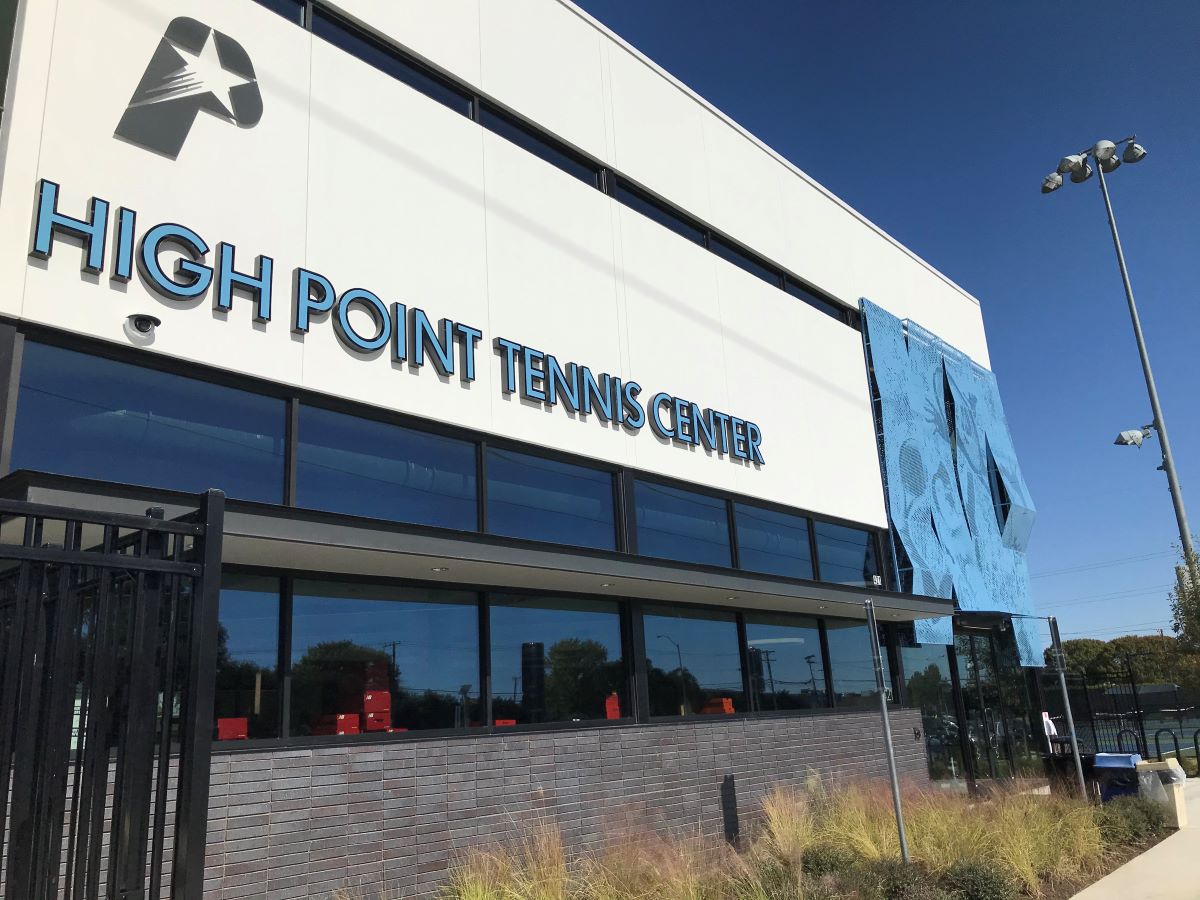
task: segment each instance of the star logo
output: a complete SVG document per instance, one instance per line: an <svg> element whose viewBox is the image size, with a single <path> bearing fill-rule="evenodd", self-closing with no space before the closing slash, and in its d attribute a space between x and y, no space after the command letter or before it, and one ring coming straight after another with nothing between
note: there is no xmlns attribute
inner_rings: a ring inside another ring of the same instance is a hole
<svg viewBox="0 0 1200 900"><path fill-rule="evenodd" d="M229 36L189 17L178 17L170 23L135 90L113 136L173 159L177 158L198 114L202 111L243 128L254 127L262 116L262 102L253 66L244 48Z"/></svg>

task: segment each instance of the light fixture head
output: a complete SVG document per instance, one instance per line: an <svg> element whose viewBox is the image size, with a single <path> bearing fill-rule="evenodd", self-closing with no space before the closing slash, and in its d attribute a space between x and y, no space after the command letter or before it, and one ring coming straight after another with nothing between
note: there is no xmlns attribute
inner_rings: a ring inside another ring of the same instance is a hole
<svg viewBox="0 0 1200 900"><path fill-rule="evenodd" d="M1050 193L1057 190L1062 187L1063 183L1062 175L1057 172L1052 172L1043 179L1041 191L1044 194Z"/></svg>
<svg viewBox="0 0 1200 900"><path fill-rule="evenodd" d="M1103 163L1116 155L1116 146L1112 141L1106 140L1099 140L1093 147L1091 152L1098 162Z"/></svg>
<svg viewBox="0 0 1200 900"><path fill-rule="evenodd" d="M1121 165L1122 161L1120 157L1115 154L1105 159L1100 160L1098 164L1101 171L1105 173L1109 173L1115 170Z"/></svg>
<svg viewBox="0 0 1200 900"><path fill-rule="evenodd" d="M1114 442L1115 445L1140 447L1147 438L1150 437L1151 431L1148 426L1141 429L1133 429L1120 432Z"/></svg>
<svg viewBox="0 0 1200 900"><path fill-rule="evenodd" d="M1127 163L1134 163L1139 162L1144 159L1147 153L1146 149L1141 145L1135 142L1131 142L1125 146L1122 156L1123 161Z"/></svg>
<svg viewBox="0 0 1200 900"><path fill-rule="evenodd" d="M1072 171L1070 175L1070 179L1072 183L1082 183L1092 176L1093 169L1090 163L1084 160L1082 168L1076 171Z"/></svg>
<svg viewBox="0 0 1200 900"><path fill-rule="evenodd" d="M1059 175L1063 174L1074 173L1082 170L1086 163L1085 158L1082 154L1074 154L1063 157L1060 161L1056 170Z"/></svg>

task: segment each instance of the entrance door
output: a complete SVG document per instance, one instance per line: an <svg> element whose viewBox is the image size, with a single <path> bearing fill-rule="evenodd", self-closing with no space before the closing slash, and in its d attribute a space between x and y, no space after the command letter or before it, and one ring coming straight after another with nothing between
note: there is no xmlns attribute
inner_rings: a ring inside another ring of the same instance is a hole
<svg viewBox="0 0 1200 900"><path fill-rule="evenodd" d="M1038 738L1032 728L1030 714L1033 709L1026 672L1020 665L1011 629L964 629L955 635L955 654L963 706L961 711L972 773L977 780L998 780L1037 776L1043 771Z"/></svg>
<svg viewBox="0 0 1200 900"><path fill-rule="evenodd" d="M966 632L955 635L955 648L965 716L965 729L974 777L978 779L1001 779L1013 776L1012 755L1008 735L1007 720L1002 707L990 632Z"/></svg>

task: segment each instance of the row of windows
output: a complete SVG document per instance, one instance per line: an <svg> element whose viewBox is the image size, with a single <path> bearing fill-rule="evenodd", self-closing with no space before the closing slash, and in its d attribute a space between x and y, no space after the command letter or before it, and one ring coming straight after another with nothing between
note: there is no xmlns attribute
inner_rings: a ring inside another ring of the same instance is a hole
<svg viewBox="0 0 1200 900"><path fill-rule="evenodd" d="M288 429L289 401L28 340L24 346L11 467L186 491L218 487L234 498L503 536L741 569L786 577L871 586L879 574L875 533L595 467L298 403L294 429ZM620 519L618 494L629 484L630 521ZM294 489L286 485L288 470L294 473Z"/></svg>
<svg viewBox="0 0 1200 900"><path fill-rule="evenodd" d="M641 189L607 167L584 156L550 134L500 109L468 86L433 71L395 47L359 29L319 5L305 0L256 0L289 19L310 28L312 33L447 107L474 120L486 128L572 176L609 194L620 202L818 310L853 327L860 328L857 311L847 307L813 289L772 262L725 237L677 207Z"/></svg>
<svg viewBox="0 0 1200 900"><path fill-rule="evenodd" d="M644 690L650 717L863 707L877 697L869 638L863 622L780 614L646 605L635 612L623 601L502 593L484 595L447 589L228 574L221 594L216 702L217 736L229 739L420 731L627 719L633 717L630 692ZM639 627L646 652L636 658L624 636Z"/></svg>

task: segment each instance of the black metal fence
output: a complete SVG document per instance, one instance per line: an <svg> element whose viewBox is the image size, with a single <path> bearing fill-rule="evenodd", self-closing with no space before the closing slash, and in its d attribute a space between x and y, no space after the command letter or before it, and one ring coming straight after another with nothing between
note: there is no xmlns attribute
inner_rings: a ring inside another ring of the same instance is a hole
<svg viewBox="0 0 1200 900"><path fill-rule="evenodd" d="M1200 727L1200 695L1173 682L1148 682L1139 672L1135 661L1129 660L1124 668L1105 672L1067 673L1068 690L1081 752L1137 752L1146 759L1170 756L1195 757ZM1057 673L1048 670L1044 674L1043 693L1051 719L1060 735L1067 734Z"/></svg>
<svg viewBox="0 0 1200 900"><path fill-rule="evenodd" d="M166 897L201 900L203 881L223 507L223 494L213 491L201 496L198 512L166 522L159 509L142 516L106 514L0 499L0 821L0 895L9 900L61 897L70 900Z"/></svg>

